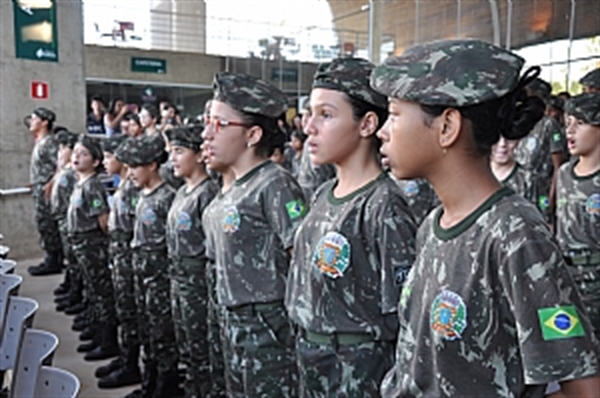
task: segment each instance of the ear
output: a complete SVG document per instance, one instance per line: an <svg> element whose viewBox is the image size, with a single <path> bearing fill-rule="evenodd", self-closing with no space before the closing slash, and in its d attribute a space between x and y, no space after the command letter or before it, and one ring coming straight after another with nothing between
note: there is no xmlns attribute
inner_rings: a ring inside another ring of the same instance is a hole
<svg viewBox="0 0 600 398"><path fill-rule="evenodd" d="M253 147L257 145L259 145L258 144L262 138L263 134L263 129L259 126L257 124L246 130L246 136L248 147Z"/></svg>
<svg viewBox="0 0 600 398"><path fill-rule="evenodd" d="M446 150L454 145L459 140L463 122L462 116L458 110L453 108L446 108L437 120L439 120L438 129L438 141L442 150Z"/></svg>
<svg viewBox="0 0 600 398"><path fill-rule="evenodd" d="M377 132L378 122L378 117L376 113L372 111L370 111L365 114L360 122L360 136L364 138L368 138L369 137Z"/></svg>
<svg viewBox="0 0 600 398"><path fill-rule="evenodd" d="M96 159L95 159L93 163L93 168L96 169L100 164L100 160Z"/></svg>

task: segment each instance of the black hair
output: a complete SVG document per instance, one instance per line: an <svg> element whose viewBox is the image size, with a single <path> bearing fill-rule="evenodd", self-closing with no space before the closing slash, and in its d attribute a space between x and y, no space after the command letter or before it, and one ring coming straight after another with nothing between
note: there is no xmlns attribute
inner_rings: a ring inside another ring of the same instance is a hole
<svg viewBox="0 0 600 398"><path fill-rule="evenodd" d="M294 130L291 135L293 137L304 143L308 137L307 134L306 134L300 130Z"/></svg>
<svg viewBox="0 0 600 398"><path fill-rule="evenodd" d="M54 126L51 131L53 133L51 134L57 135L59 132L64 131L68 131L68 129L66 127L62 126Z"/></svg>
<svg viewBox="0 0 600 398"><path fill-rule="evenodd" d="M502 97L476 105L455 108L460 112L461 116L471 122L473 135L476 146L476 156L489 155L492 146L496 144L501 136L511 140L521 139L527 135L544 115L545 107L544 101L535 96L528 96L524 88L518 87L516 90ZM429 106L421 104L421 109L426 113L425 124L430 126L432 119L442 114L448 106Z"/></svg>
<svg viewBox="0 0 600 398"><path fill-rule="evenodd" d="M385 123L388 117L388 110L384 108L381 108L344 93L345 97L348 101L352 109L354 122L358 122L369 112L374 112L377 117L377 126L375 130L375 133L381 129ZM378 151L382 141L373 133L370 138L373 140L373 148Z"/></svg>
<svg viewBox="0 0 600 398"><path fill-rule="evenodd" d="M267 158L271 156L274 150L279 144L281 142L285 143L287 138L285 133L280 130L278 124L278 118L270 117L262 115L244 112L239 111L243 122L251 126L259 126L262 130L262 136L256 147L256 153L260 156Z"/></svg>
<svg viewBox="0 0 600 398"><path fill-rule="evenodd" d="M158 109L154 105L146 103L147 104L142 105L142 109L145 109L150 115L152 119L157 120L158 120L159 114Z"/></svg>
<svg viewBox="0 0 600 398"><path fill-rule="evenodd" d="M129 113L125 116L127 120L135 122L138 126L142 127L140 119L138 114L133 113Z"/></svg>
<svg viewBox="0 0 600 398"><path fill-rule="evenodd" d="M565 96L567 99L571 98L571 94L567 91L562 91L557 94L558 97Z"/></svg>
<svg viewBox="0 0 600 398"><path fill-rule="evenodd" d="M99 95L93 95L90 99L90 103L94 101L98 101L99 102L103 105L104 105L104 101L102 99Z"/></svg>
<svg viewBox="0 0 600 398"><path fill-rule="evenodd" d="M123 98L119 97L116 98L110 101L109 106L108 113L113 116L116 116L116 105L118 101L124 102Z"/></svg>

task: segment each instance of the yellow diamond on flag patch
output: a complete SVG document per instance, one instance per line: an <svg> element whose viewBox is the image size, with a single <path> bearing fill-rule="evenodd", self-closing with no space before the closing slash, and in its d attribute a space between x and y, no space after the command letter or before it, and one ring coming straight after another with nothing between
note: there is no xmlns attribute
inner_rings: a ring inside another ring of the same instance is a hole
<svg viewBox="0 0 600 398"><path fill-rule="evenodd" d="M561 306L563 307L545 308L538 310L538 315L541 329L544 340L549 340L576 337L586 335L582 325L576 310L575 306Z"/></svg>

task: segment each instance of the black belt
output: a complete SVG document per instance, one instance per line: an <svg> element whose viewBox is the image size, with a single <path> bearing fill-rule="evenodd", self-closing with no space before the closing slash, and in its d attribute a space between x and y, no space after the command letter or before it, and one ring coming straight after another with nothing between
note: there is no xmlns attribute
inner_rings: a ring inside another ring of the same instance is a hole
<svg viewBox="0 0 600 398"><path fill-rule="evenodd" d="M281 307L283 306L283 301L274 301L276 302L260 303L254 303L244 304L237 306L231 307L227 307L227 310L235 313L242 314L242 313L251 314L258 312L265 311Z"/></svg>
<svg viewBox="0 0 600 398"><path fill-rule="evenodd" d="M572 252L567 252L564 256L568 264L573 265L600 265L600 252L574 252L570 251Z"/></svg>
<svg viewBox="0 0 600 398"><path fill-rule="evenodd" d="M120 230L116 230L109 233L111 240L117 240L122 241L127 240L131 241L132 238L133 240L133 232L128 232Z"/></svg>
<svg viewBox="0 0 600 398"><path fill-rule="evenodd" d="M330 345L336 347L342 345L355 345L367 342L374 341L373 335L366 333L336 333L326 334L309 331L310 330L300 329L301 334L304 338L306 340L314 344L325 345Z"/></svg>

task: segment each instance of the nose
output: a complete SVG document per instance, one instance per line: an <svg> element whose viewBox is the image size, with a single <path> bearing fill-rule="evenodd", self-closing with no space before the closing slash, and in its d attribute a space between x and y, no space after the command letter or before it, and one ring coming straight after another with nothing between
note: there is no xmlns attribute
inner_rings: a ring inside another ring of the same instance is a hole
<svg viewBox="0 0 600 398"><path fill-rule="evenodd" d="M389 130L388 132L389 126L389 117L379 131L377 131L376 135L380 140L385 141L389 141Z"/></svg>
<svg viewBox="0 0 600 398"><path fill-rule="evenodd" d="M316 135L317 130L315 126L314 125L314 116L312 113L311 115L307 117L304 130L307 135Z"/></svg>

